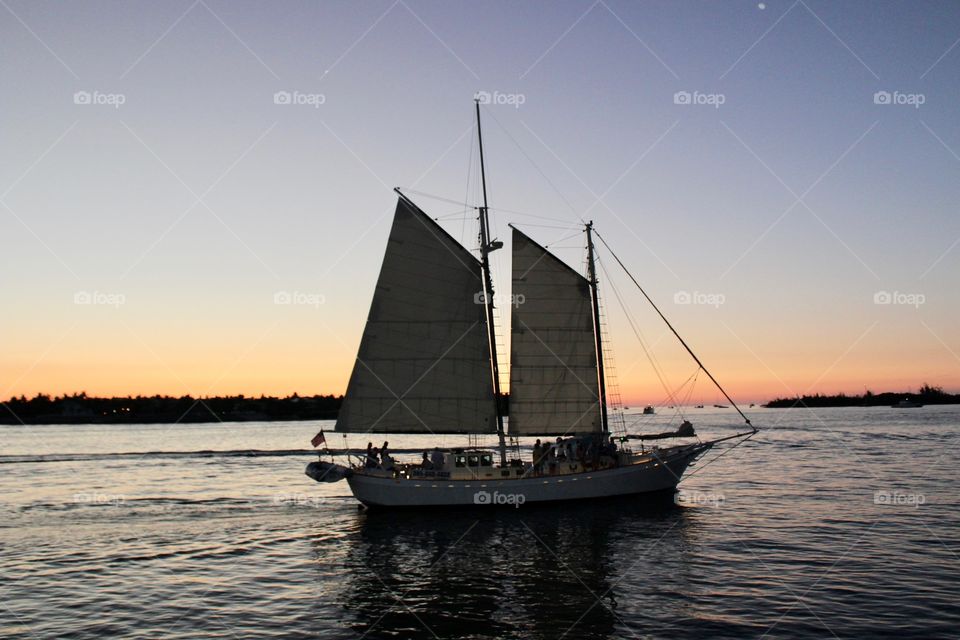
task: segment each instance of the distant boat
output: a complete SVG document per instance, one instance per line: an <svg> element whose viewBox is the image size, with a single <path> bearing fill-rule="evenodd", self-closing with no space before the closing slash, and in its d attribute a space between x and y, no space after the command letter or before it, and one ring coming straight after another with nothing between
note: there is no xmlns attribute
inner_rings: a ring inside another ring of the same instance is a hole
<svg viewBox="0 0 960 640"><path fill-rule="evenodd" d="M512 294L525 302L512 307L509 423L505 424L500 394L493 290L489 254L504 245L490 236L478 101L476 109L483 205L478 208L480 232L479 260L400 190L393 224L358 355L335 426L336 432L361 434L366 441L370 432L398 434L466 434L467 447L425 447L422 463L394 462L387 452L371 448L345 465L321 460L309 464L305 473L318 482L346 480L355 497L366 506L402 507L523 504L674 491L687 467L719 442L753 436L757 431L746 418L747 430L720 438L635 451L628 442L649 437L610 430L617 423L608 420L604 359L592 223L584 224L587 274L580 273L512 225ZM534 464L521 458L519 447L506 445L509 437L549 437L534 450ZM498 450L477 448L477 434L496 435ZM691 424L657 438L696 438ZM719 385L677 333L682 344L719 389ZM324 443L322 431L314 440Z"/></svg>
<svg viewBox="0 0 960 640"><path fill-rule="evenodd" d="M919 408L925 406L922 404L914 401L908 398L905 398L890 407L894 408Z"/></svg>
<svg viewBox="0 0 960 640"><path fill-rule="evenodd" d="M695 408L700 409L704 408L704 405L700 404L698 405L696 405Z"/></svg>
<svg viewBox="0 0 960 640"><path fill-rule="evenodd" d="M716 404L712 406L716 407L714 408L724 409L729 408L728 406L719 404Z"/></svg>
<svg viewBox="0 0 960 640"><path fill-rule="evenodd" d="M644 415L654 415L655 413L655 408L649 405L644 407L643 412Z"/></svg>

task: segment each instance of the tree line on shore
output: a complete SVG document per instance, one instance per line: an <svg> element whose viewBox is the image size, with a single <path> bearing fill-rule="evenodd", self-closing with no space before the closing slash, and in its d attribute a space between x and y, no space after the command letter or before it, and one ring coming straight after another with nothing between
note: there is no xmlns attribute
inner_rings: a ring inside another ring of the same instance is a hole
<svg viewBox="0 0 960 640"><path fill-rule="evenodd" d="M867 390L861 395L848 395L841 393L833 395L824 395L820 394L806 395L789 398L778 398L762 405L767 408L820 407L850 407L893 406L905 399L918 404L960 404L960 394L954 394L946 393L940 386L934 386L924 383L917 392L887 392L877 393Z"/></svg>
<svg viewBox="0 0 960 640"><path fill-rule="evenodd" d="M250 397L242 395L217 397L169 396L164 395L112 397L106 398L88 396L85 392L60 395L37 394L33 399L21 395L0 403L0 424L183 423L336 419L343 400L343 395L322 395L300 396L296 393L285 397L266 396ZM920 404L960 404L960 394L945 393L941 387L923 384L917 392L889 392L875 393L869 390L861 395L834 394L830 395L817 394L775 399L763 404L765 408L880 406L892 406L905 399ZM503 415L509 415L509 394L502 394L500 404Z"/></svg>
<svg viewBox="0 0 960 640"><path fill-rule="evenodd" d="M200 423L221 422L323 420L336 418L343 400L343 395L323 395L301 396L296 393L285 397L264 396L252 397L241 395L220 397L164 396L133 396L104 398L89 396L84 392L51 397L47 394L39 394L29 399L22 395L0 403L0 424L91 424ZM501 399L501 407L506 414L509 399L504 395Z"/></svg>
<svg viewBox="0 0 960 640"><path fill-rule="evenodd" d="M193 397L189 395L178 397L156 395L101 398L88 396L85 392L52 397L46 394L39 394L29 399L23 396L11 398L0 411L0 424L27 424L142 423L183 423L285 420L311 420L336 418L343 396L326 395L274 397L270 396L248 397L243 395L219 397Z"/></svg>

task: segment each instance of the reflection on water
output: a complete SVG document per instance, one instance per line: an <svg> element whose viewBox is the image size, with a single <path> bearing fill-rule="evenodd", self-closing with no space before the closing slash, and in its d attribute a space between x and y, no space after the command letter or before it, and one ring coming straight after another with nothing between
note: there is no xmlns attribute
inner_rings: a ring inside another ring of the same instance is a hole
<svg viewBox="0 0 960 640"><path fill-rule="evenodd" d="M582 638L612 638L623 625L619 614L622 578L635 573L658 574L668 564L674 588L684 588L688 530L696 525L688 510L678 507L669 499L654 502L623 499L571 506L546 506L535 509L499 509L484 513L464 511L451 513L369 511L357 515L357 535L350 541L345 563L351 579L343 585L342 605L355 632L375 637L425 635L446 638L495 637L552 638L567 636ZM644 607L643 594L631 594L631 608Z"/></svg>

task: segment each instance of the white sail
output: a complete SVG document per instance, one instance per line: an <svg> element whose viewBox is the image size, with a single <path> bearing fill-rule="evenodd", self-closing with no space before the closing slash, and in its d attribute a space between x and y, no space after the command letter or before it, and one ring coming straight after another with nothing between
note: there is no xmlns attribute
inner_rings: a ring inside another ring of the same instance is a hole
<svg viewBox="0 0 960 640"><path fill-rule="evenodd" d="M597 362L589 281L520 231L513 229L512 279L513 308L512 312L509 429L511 435L557 435L601 431Z"/></svg>
<svg viewBox="0 0 960 640"><path fill-rule="evenodd" d="M481 266L476 258L419 209L403 198L399 199L388 244L360 347L336 426L336 431L402 433L490 433L496 431L495 407L482 291Z"/></svg>

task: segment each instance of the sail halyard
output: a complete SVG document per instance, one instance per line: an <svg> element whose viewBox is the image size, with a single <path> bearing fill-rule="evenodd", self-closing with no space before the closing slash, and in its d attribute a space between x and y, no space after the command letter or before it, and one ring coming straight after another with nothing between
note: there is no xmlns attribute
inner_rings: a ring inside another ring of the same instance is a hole
<svg viewBox="0 0 960 640"><path fill-rule="evenodd" d="M490 373L490 359L485 312L476 295L483 290L482 266L479 260L400 192L388 243L361 343L335 429L342 432L427 433L495 433L497 426Z"/></svg>

